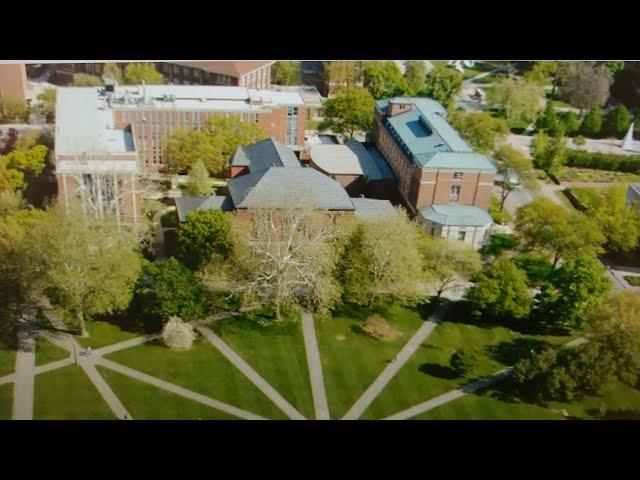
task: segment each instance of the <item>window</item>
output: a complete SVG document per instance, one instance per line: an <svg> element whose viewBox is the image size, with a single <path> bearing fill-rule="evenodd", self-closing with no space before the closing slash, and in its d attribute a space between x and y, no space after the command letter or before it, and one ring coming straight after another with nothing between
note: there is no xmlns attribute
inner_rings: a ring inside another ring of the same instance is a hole
<svg viewBox="0 0 640 480"><path fill-rule="evenodd" d="M287 112L286 135L286 139L287 145L296 145L297 129L297 125L298 107L288 107Z"/></svg>
<svg viewBox="0 0 640 480"><path fill-rule="evenodd" d="M463 172L454 172L453 178L456 179L462 179L464 174Z"/></svg>
<svg viewBox="0 0 640 480"><path fill-rule="evenodd" d="M461 186L459 185L452 185L450 191L450 201L456 202L459 198L461 190Z"/></svg>
<svg viewBox="0 0 640 480"><path fill-rule="evenodd" d="M458 240L464 241L466 236L466 231L462 230L459 230L458 233L458 237L457 235Z"/></svg>

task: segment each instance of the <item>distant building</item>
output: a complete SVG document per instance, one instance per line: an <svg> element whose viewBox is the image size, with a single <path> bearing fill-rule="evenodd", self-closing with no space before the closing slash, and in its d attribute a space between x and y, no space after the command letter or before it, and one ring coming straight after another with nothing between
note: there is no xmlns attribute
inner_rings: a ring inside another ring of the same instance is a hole
<svg viewBox="0 0 640 480"><path fill-rule="evenodd" d="M25 64L0 64L0 96L4 95L22 100L26 100L27 96L27 81Z"/></svg>
<svg viewBox="0 0 640 480"><path fill-rule="evenodd" d="M481 246L492 223L488 211L496 169L488 157L475 152L446 121L446 111L442 105L432 99L396 97L397 98L376 101L374 140L379 150L384 156L393 170L397 180L399 190L406 203L432 234L463 241L475 247Z"/></svg>

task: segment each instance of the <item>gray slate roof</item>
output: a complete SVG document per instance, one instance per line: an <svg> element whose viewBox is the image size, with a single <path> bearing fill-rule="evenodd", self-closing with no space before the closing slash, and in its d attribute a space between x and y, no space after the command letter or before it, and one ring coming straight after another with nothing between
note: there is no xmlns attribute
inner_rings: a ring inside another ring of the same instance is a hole
<svg viewBox="0 0 640 480"><path fill-rule="evenodd" d="M419 213L423 219L442 225L449 226L486 226L492 222L491 216L487 212L476 206L462 205L431 205L419 208Z"/></svg>
<svg viewBox="0 0 640 480"><path fill-rule="evenodd" d="M358 220L365 221L375 221L391 217L397 214L396 210L388 200L382 200L366 198L352 198L352 201L355 207L355 215Z"/></svg>
<svg viewBox="0 0 640 480"><path fill-rule="evenodd" d="M231 161L231 166L247 166L252 173L267 169L273 166L280 167L301 167L301 166L294 152L290 149L271 138L268 138L249 145L239 147L234 154Z"/></svg>
<svg viewBox="0 0 640 480"><path fill-rule="evenodd" d="M336 181L311 168L295 167L272 167L267 170L263 170L240 176L228 181L228 188L234 204L236 208L284 208L300 206L323 210L354 210L353 203L344 188Z"/></svg>
<svg viewBox="0 0 640 480"><path fill-rule="evenodd" d="M188 214L195 210L206 209L219 209L223 211L231 211L233 208L233 204L230 197L213 195L209 197L180 197L175 199L177 213L179 221L182 222L186 221Z"/></svg>

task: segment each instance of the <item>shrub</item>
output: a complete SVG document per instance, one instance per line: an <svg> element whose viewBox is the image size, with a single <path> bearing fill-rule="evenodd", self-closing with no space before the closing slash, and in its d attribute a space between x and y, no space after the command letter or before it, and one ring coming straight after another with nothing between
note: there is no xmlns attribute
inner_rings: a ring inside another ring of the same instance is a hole
<svg viewBox="0 0 640 480"><path fill-rule="evenodd" d="M471 373L474 369L477 362L477 356L472 350L466 349L460 349L453 354L450 359L450 366L457 375L461 377L465 376Z"/></svg>
<svg viewBox="0 0 640 480"><path fill-rule="evenodd" d="M161 337L164 344L166 346L173 349L188 349L192 347L195 337L195 333L194 329L190 324L185 322L177 316L171 316L162 329Z"/></svg>
<svg viewBox="0 0 640 480"><path fill-rule="evenodd" d="M586 144L586 139L582 135L578 135L572 139L572 142L577 146L582 146Z"/></svg>
<svg viewBox="0 0 640 480"><path fill-rule="evenodd" d="M611 154L595 152L589 152L582 150L572 150L568 152L565 164L566 166L604 170L611 171L616 171L640 174L640 155L631 155Z"/></svg>
<svg viewBox="0 0 640 480"><path fill-rule="evenodd" d="M28 104L24 101L4 94L0 99L0 120L9 123L21 123L26 121L28 113Z"/></svg>
<svg viewBox="0 0 640 480"><path fill-rule="evenodd" d="M382 316L375 314L366 319L362 326L362 330L369 335L380 340L392 340L399 334Z"/></svg>
<svg viewBox="0 0 640 480"><path fill-rule="evenodd" d="M80 74L74 74L72 84L73 86L82 87L96 87L104 85L101 78L97 76L84 74L78 73Z"/></svg>
<svg viewBox="0 0 640 480"><path fill-rule="evenodd" d="M500 212L500 201L497 197L493 196L491 199L490 214L494 222L498 224L503 225L510 223L512 220L512 216L505 207Z"/></svg>

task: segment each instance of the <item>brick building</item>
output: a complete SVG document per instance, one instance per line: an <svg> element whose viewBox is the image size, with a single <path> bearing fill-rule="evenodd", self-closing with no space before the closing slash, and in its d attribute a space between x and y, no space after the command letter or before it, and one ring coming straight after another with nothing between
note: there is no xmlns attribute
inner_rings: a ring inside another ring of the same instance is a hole
<svg viewBox="0 0 640 480"><path fill-rule="evenodd" d="M4 95L23 100L25 100L27 96L27 81L25 64L0 64L0 96Z"/></svg>
<svg viewBox="0 0 640 480"><path fill-rule="evenodd" d="M384 156L395 173L399 190L408 206L432 234L461 240L475 247L481 246L492 220L487 213L489 206L496 169L487 156L475 153L446 120L446 111L442 105L429 98L397 98L377 101L375 109L375 126L373 137L378 149Z"/></svg>

